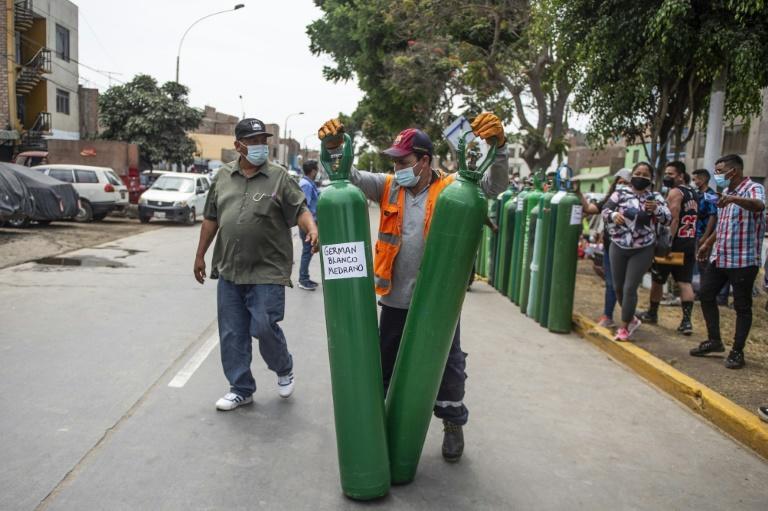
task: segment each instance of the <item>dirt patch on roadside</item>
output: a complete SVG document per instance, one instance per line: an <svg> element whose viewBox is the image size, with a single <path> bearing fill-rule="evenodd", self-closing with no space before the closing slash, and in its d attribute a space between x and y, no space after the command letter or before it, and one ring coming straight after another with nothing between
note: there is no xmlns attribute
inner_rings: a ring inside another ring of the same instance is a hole
<svg viewBox="0 0 768 511"><path fill-rule="evenodd" d="M760 295L753 300L753 322L745 351L747 366L740 370L727 370L723 363L732 342L735 322L735 312L727 307L720 307L721 334L727 348L725 353L703 358L691 357L688 351L707 338L705 324L698 301L694 307L694 335L687 337L675 332L681 318L680 306L661 306L659 310L659 325L643 325L634 336L636 344L684 373L701 382L752 412L759 406L768 404L768 313L765 308L768 298L762 290ZM575 311L595 320L599 317L603 309L604 283L593 271L591 261L584 260L579 262L576 287ZM639 295L639 310L645 310L649 302L649 291L641 288ZM613 319L619 320L620 310L618 306Z"/></svg>
<svg viewBox="0 0 768 511"><path fill-rule="evenodd" d="M0 227L0 268L12 266L33 260L44 258L83 248L91 247L129 236L160 228L164 224L142 224L136 219L110 216L99 222L84 223L68 222L55 222L46 226L35 224L26 229L19 229Z"/></svg>

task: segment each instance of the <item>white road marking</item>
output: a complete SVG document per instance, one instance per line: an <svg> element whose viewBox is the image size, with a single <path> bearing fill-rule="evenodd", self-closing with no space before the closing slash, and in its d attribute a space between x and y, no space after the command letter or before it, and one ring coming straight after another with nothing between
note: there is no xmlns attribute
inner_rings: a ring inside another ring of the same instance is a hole
<svg viewBox="0 0 768 511"><path fill-rule="evenodd" d="M168 384L169 387L180 388L184 386L208 356L213 349L218 345L219 341L218 333L215 333L198 349L179 372L174 377Z"/></svg>

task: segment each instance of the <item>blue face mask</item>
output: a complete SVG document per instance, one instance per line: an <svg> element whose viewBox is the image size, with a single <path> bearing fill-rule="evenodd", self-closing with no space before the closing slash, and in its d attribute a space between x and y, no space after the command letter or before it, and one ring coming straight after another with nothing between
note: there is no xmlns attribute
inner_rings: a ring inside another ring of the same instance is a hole
<svg viewBox="0 0 768 511"><path fill-rule="evenodd" d="M418 183L419 179L414 173L414 167L412 166L410 167L395 171L395 179L398 184L403 187L408 188L415 186Z"/></svg>
<svg viewBox="0 0 768 511"><path fill-rule="evenodd" d="M725 174L715 174L714 176L716 184L717 184L718 188L724 189L728 187L730 182L730 179L725 177Z"/></svg>
<svg viewBox="0 0 768 511"><path fill-rule="evenodd" d="M250 163L256 166L261 166L267 161L269 150L268 146L263 144L253 145L246 146L247 150L247 155L244 156Z"/></svg>

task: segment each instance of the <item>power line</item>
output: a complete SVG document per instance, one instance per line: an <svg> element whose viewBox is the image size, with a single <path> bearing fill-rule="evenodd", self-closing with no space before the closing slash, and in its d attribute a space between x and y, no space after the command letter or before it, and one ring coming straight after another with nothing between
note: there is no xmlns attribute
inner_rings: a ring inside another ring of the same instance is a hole
<svg viewBox="0 0 768 511"><path fill-rule="evenodd" d="M88 21L83 12L82 9L78 8L78 11L83 20L90 30L99 45L106 56L111 59L114 60L111 54L107 51L105 46L101 41L92 25Z"/></svg>
<svg viewBox="0 0 768 511"><path fill-rule="evenodd" d="M125 84L125 82L112 76L117 73L108 71L100 70L81 62L78 60L70 56L67 60L74 62L79 65L85 68L100 74L107 78L111 81L113 80L121 84ZM21 34L21 39L29 43L33 43L37 47L43 48L47 48L48 45L42 44L38 41ZM58 53L54 50L49 48L53 53Z"/></svg>

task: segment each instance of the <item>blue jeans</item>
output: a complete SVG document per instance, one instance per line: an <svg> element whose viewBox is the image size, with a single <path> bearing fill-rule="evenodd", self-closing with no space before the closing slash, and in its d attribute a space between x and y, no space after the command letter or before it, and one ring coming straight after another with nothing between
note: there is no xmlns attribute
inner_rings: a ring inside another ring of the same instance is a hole
<svg viewBox="0 0 768 511"><path fill-rule="evenodd" d="M299 273L299 282L304 283L310 280L309 273L309 266L312 256L312 248L310 242L305 241L307 233L306 233L299 229L299 235L302 241L302 252Z"/></svg>
<svg viewBox="0 0 768 511"><path fill-rule="evenodd" d="M604 245L603 256L603 267L605 278L604 312L605 316L612 319L617 299L612 279L609 249L610 245Z"/></svg>
<svg viewBox="0 0 768 511"><path fill-rule="evenodd" d="M250 368L252 359L252 337L257 338L260 352L269 369L282 376L292 373L292 357L288 350L284 333L277 323L283 319L285 306L285 288L281 285L266 284L248 285L238 285L219 277L217 290L218 322L222 363L225 375L230 384L230 391L244 397L250 397L256 390L256 384Z"/></svg>

